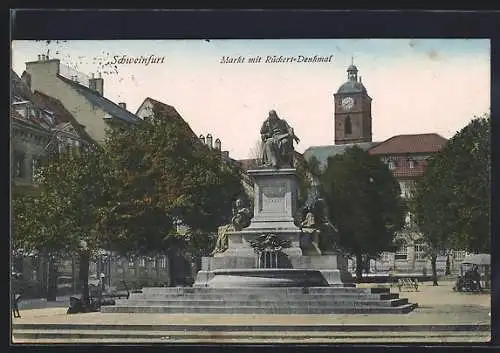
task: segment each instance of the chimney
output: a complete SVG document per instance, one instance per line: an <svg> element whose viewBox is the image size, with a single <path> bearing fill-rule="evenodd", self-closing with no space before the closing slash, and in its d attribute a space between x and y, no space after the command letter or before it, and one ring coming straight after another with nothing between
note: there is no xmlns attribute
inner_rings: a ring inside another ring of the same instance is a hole
<svg viewBox="0 0 500 353"><path fill-rule="evenodd" d="M359 78L359 82L362 83L362 77L360 76Z"/></svg>
<svg viewBox="0 0 500 353"><path fill-rule="evenodd" d="M89 79L89 88L95 91L101 95L103 95L103 80L100 76L101 76L100 72L98 75L99 77L95 79L93 74L91 79Z"/></svg>
<svg viewBox="0 0 500 353"><path fill-rule="evenodd" d="M212 148L213 147L212 142L212 136L211 134L207 134L206 139L206 144L207 144L209 148Z"/></svg>
<svg viewBox="0 0 500 353"><path fill-rule="evenodd" d="M221 141L218 137L215 141L215 149L219 150L220 152L221 148Z"/></svg>
<svg viewBox="0 0 500 353"><path fill-rule="evenodd" d="M26 86L31 90L31 75L27 72L25 70L21 76L21 79Z"/></svg>
<svg viewBox="0 0 500 353"><path fill-rule="evenodd" d="M121 102L117 104L123 109L126 110L126 103L125 102Z"/></svg>

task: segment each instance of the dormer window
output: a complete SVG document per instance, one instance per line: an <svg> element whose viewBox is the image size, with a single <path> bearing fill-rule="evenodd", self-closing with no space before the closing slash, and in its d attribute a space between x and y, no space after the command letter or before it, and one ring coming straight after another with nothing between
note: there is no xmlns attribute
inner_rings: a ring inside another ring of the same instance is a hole
<svg viewBox="0 0 500 353"><path fill-rule="evenodd" d="M394 170L396 168L396 164L394 160L389 160L388 164L388 168L391 170Z"/></svg>

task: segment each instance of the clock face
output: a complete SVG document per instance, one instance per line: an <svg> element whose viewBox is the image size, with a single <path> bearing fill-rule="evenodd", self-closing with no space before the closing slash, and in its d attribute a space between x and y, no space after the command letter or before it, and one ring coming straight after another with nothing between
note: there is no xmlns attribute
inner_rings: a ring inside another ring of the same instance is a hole
<svg viewBox="0 0 500 353"><path fill-rule="evenodd" d="M351 97L347 97L342 99L341 104L344 109L349 110L354 106L354 99Z"/></svg>

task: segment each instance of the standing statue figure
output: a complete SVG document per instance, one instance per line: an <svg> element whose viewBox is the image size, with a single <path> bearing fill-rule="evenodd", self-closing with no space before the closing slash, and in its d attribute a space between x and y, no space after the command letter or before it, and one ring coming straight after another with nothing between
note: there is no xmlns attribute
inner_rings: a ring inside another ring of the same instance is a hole
<svg viewBox="0 0 500 353"><path fill-rule="evenodd" d="M339 237L339 231L330 221L328 211L325 200L319 197L317 197L304 207L299 216L298 225L304 235L308 236L308 246L312 252L321 255L322 253L338 249Z"/></svg>
<svg viewBox="0 0 500 353"><path fill-rule="evenodd" d="M329 218L329 214L328 209L326 203L324 199L320 197L316 201L314 206L315 208L316 219L319 224L320 233L319 244L319 248L323 251L333 250L337 250L340 238L338 229L332 224Z"/></svg>
<svg viewBox="0 0 500 353"><path fill-rule="evenodd" d="M219 228L219 233L215 247L212 253L212 255L226 251L228 248L228 233L230 232L239 231L249 226L252 216L250 209L246 207L242 199L237 199L235 203L235 207L233 210L233 215L230 223L223 226Z"/></svg>
<svg viewBox="0 0 500 353"><path fill-rule="evenodd" d="M294 153L293 140L297 143L301 140L294 134L293 128L283 119L279 118L275 110L271 110L268 117L264 122L260 131L263 147L262 162L264 166L276 168L287 167L293 168L293 151Z"/></svg>

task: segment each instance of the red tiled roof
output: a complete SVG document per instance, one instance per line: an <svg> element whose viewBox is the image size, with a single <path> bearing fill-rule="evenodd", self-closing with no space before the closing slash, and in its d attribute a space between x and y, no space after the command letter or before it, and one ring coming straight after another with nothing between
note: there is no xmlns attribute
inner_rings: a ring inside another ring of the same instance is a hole
<svg viewBox="0 0 500 353"><path fill-rule="evenodd" d="M370 154L412 154L433 153L437 152L446 144L447 140L438 134L434 133L429 133L425 134L403 135L396 135L368 150Z"/></svg>
<svg viewBox="0 0 500 353"><path fill-rule="evenodd" d="M165 114L160 117L165 118L167 118L176 120L186 125L186 126L193 135L199 141L197 136L191 128L188 123L179 113L174 107L165 103L158 101L157 100L150 97L147 97L144 101L150 100L149 101L154 104L152 105L155 107L160 110L164 112Z"/></svg>

